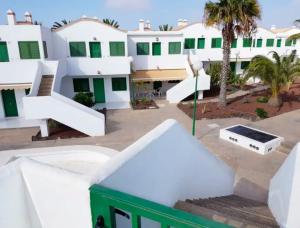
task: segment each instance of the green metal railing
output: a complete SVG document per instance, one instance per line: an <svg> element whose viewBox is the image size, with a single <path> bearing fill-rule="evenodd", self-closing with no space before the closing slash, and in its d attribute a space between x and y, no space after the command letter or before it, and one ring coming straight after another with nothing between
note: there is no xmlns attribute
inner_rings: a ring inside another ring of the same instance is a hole
<svg viewBox="0 0 300 228"><path fill-rule="evenodd" d="M90 189L91 210L92 214L93 228L115 228L116 224L115 209L123 210L131 214L131 220L132 228L141 228L141 217L146 218L154 221L160 223L162 228L168 228L172 227L179 228L199 228L203 227L210 228L228 228L230 226L212 221L183 211L172 208L150 201L124 193L103 187L99 185L93 185Z"/></svg>

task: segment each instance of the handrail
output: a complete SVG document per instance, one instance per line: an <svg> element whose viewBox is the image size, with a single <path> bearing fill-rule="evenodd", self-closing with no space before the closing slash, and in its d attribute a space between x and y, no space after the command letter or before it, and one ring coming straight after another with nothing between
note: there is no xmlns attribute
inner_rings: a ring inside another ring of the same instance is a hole
<svg viewBox="0 0 300 228"><path fill-rule="evenodd" d="M94 185L90 187L90 194L91 208L93 227L115 228L116 226L115 208L131 213L132 228L141 228L141 217L143 217L160 223L162 228L178 227L193 228L229 228L231 226L213 221L179 210L172 208L147 200L138 197L114 190L98 185Z"/></svg>

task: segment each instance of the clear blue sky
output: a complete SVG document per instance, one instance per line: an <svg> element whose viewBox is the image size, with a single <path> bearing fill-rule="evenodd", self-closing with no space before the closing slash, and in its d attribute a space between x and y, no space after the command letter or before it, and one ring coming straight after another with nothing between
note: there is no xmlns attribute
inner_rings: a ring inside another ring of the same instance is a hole
<svg viewBox="0 0 300 228"><path fill-rule="evenodd" d="M50 26L56 21L63 19L76 19L84 14L91 17L96 16L100 18L112 18L117 20L123 29L131 29L136 28L139 19L149 19L154 26L161 24L167 23L171 25L176 25L177 19L182 18L191 21L198 21L202 20L203 14L203 8L206 0L0 0L0 25L6 22L6 11L10 8L15 11L19 20L23 20L23 15L25 11L30 11L33 15L33 20L41 21L43 25ZM269 28L273 24L279 27L286 27L291 25L294 20L300 18L300 0L259 0L262 7L263 15L262 20L259 24Z"/></svg>

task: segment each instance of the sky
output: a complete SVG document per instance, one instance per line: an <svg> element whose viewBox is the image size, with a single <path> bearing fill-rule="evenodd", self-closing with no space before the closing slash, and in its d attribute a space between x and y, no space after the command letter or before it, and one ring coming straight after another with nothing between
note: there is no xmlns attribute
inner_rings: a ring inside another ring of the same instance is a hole
<svg viewBox="0 0 300 228"><path fill-rule="evenodd" d="M118 21L122 29L134 29L138 27L138 19L150 20L154 28L161 24L168 24L176 26L178 19L186 19L190 22L198 21L202 21L203 15L203 10L206 0L0 0L0 24L6 23L6 12L9 8L15 11L18 20L22 20L25 12L28 11L32 13L33 19L43 23L43 25L51 27L54 22L64 19L71 20L77 19L84 15L91 17L97 16L99 18L111 18ZM295 19L300 19L300 0L259 0L262 10L262 20L257 23L262 26L269 28L273 25L277 27L290 27Z"/></svg>

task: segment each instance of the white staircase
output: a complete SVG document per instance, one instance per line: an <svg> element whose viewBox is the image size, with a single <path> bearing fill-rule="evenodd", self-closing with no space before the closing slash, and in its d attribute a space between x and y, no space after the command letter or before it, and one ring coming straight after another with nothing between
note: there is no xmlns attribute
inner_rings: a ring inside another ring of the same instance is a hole
<svg viewBox="0 0 300 228"><path fill-rule="evenodd" d="M171 103L178 103L195 92L196 78L197 77L190 76L184 80L173 87L167 91L167 100ZM210 76L208 76L202 68L199 72L197 87L197 91L202 91L211 89L210 88Z"/></svg>

